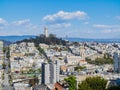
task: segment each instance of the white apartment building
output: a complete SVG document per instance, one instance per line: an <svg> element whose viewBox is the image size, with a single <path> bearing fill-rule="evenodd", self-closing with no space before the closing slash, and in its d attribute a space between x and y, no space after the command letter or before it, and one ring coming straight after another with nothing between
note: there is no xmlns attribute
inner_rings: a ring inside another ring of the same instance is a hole
<svg viewBox="0 0 120 90"><path fill-rule="evenodd" d="M81 64L79 65L86 64L86 62L81 56L77 56L67 55L64 60L64 62L68 65L76 65Z"/></svg>

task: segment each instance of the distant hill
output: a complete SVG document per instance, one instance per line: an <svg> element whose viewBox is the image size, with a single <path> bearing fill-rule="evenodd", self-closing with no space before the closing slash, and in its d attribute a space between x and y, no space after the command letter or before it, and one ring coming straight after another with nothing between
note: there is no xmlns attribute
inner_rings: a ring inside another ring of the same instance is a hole
<svg viewBox="0 0 120 90"><path fill-rule="evenodd" d="M39 44L40 43L44 43L50 45L57 45L55 44L60 45L66 45L66 41L64 40L61 39L63 38L59 38L55 36L57 35L51 34L50 33L48 37L45 37L45 35L41 34L40 35L33 38L27 39L28 38L21 40L20 40L15 43L28 42L34 42L37 47Z"/></svg>
<svg viewBox="0 0 120 90"><path fill-rule="evenodd" d="M10 46L8 45L12 44L12 42L3 40L4 44L4 46Z"/></svg>
<svg viewBox="0 0 120 90"><path fill-rule="evenodd" d="M112 43L116 42L120 42L120 39L119 38L107 39L97 39L83 38L62 38L62 40L67 40L73 42L101 42L105 43L112 42L110 43L114 42ZM13 43L14 42L21 41L25 39L36 38L36 36L34 35L25 35L21 36L0 36L0 40L8 41L6 42L8 43L12 42Z"/></svg>
<svg viewBox="0 0 120 90"><path fill-rule="evenodd" d="M27 39L37 37L33 35L24 35L22 36L0 36L0 40L3 40L13 42L20 41L24 39Z"/></svg>
<svg viewBox="0 0 120 90"><path fill-rule="evenodd" d="M115 38L103 39L99 39L85 38L62 38L63 40L67 40L73 42L92 42L105 43L120 43L120 39L119 38Z"/></svg>

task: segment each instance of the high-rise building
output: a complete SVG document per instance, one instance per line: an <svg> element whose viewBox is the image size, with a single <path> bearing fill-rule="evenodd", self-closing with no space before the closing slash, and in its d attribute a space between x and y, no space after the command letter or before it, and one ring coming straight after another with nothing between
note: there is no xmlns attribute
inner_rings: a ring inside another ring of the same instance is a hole
<svg viewBox="0 0 120 90"><path fill-rule="evenodd" d="M1 85L2 77L4 72L3 68L4 58L4 51L3 53L4 42L2 41L0 41L0 83Z"/></svg>
<svg viewBox="0 0 120 90"><path fill-rule="evenodd" d="M53 84L56 82L56 65L52 62L49 63L49 67L50 73L49 71L50 75L49 78L50 76L50 83Z"/></svg>
<svg viewBox="0 0 120 90"><path fill-rule="evenodd" d="M42 63L42 75L41 82L42 84L46 84L49 83L49 64L47 63Z"/></svg>
<svg viewBox="0 0 120 90"><path fill-rule="evenodd" d="M3 48L4 44L3 46L3 41L0 41L0 69L2 69L3 60L4 58Z"/></svg>
<svg viewBox="0 0 120 90"><path fill-rule="evenodd" d="M59 82L60 78L59 80L60 69L60 65L59 61L57 61L55 62L56 66L56 82Z"/></svg>
<svg viewBox="0 0 120 90"><path fill-rule="evenodd" d="M44 27L44 33L45 37L48 37L48 31L47 27Z"/></svg>
<svg viewBox="0 0 120 90"><path fill-rule="evenodd" d="M53 84L57 82L59 82L59 74L60 70L58 69L60 69L59 65L59 61L54 61L56 62L42 63L42 72L41 83L44 84Z"/></svg>
<svg viewBox="0 0 120 90"><path fill-rule="evenodd" d="M119 55L116 51L114 54L114 71L118 73L120 73L120 53Z"/></svg>

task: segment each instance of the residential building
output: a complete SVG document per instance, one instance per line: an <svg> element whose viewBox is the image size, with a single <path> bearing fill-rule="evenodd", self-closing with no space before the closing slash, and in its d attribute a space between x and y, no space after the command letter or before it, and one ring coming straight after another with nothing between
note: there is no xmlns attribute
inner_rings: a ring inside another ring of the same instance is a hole
<svg viewBox="0 0 120 90"><path fill-rule="evenodd" d="M120 54L116 52L114 54L114 71L118 73L120 73Z"/></svg>
<svg viewBox="0 0 120 90"><path fill-rule="evenodd" d="M4 59L3 46L3 41L0 41L0 69L2 69L3 59Z"/></svg>
<svg viewBox="0 0 120 90"><path fill-rule="evenodd" d="M4 71L3 68L3 64L2 66L4 58L3 48L4 44L3 46L3 41L0 41L0 85L2 82L1 83L2 79L2 75Z"/></svg>
<svg viewBox="0 0 120 90"><path fill-rule="evenodd" d="M56 62L42 63L42 76L41 83L44 84L53 84L57 82L59 82L59 71L60 73L59 61L54 61Z"/></svg>
<svg viewBox="0 0 120 90"><path fill-rule="evenodd" d="M81 64L79 65L86 64L86 62L83 58L79 56L67 55L64 60L64 62L68 65L76 65Z"/></svg>
<svg viewBox="0 0 120 90"><path fill-rule="evenodd" d="M50 82L49 79L49 75L50 77L49 72L49 64L47 63L42 63L42 76L41 81L42 79L41 83L44 84L46 84Z"/></svg>

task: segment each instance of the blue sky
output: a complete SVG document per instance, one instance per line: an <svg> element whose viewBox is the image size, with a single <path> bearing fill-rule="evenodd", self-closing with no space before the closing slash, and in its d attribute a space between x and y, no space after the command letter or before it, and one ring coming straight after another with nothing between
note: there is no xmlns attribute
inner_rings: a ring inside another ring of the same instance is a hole
<svg viewBox="0 0 120 90"><path fill-rule="evenodd" d="M69 37L91 38L120 38L120 0L0 0L0 36L13 35L38 35L42 33L43 33L44 27L47 26L50 34L51 33L55 34L59 37L65 37L66 35Z"/></svg>

